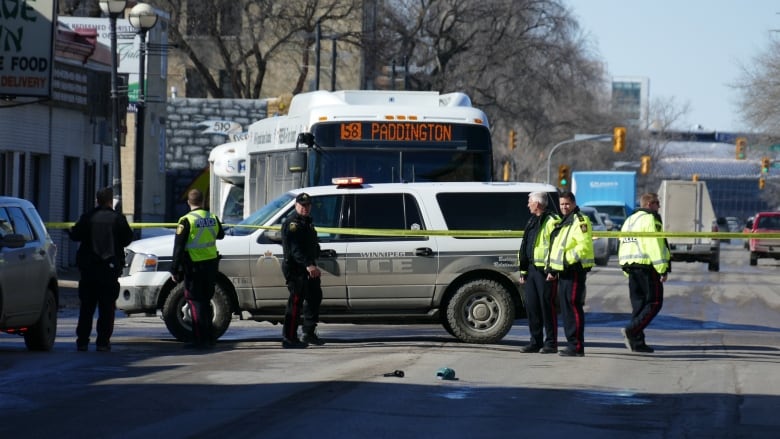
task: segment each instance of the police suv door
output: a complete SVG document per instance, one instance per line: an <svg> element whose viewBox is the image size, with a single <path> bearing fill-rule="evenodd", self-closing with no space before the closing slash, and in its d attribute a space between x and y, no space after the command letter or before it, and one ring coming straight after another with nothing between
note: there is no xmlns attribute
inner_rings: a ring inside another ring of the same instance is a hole
<svg viewBox="0 0 780 439"><path fill-rule="evenodd" d="M346 242L342 239L340 234L325 230L339 228L342 220L342 205L343 193L333 195L312 196L312 209L311 213L320 243L321 252L317 264L322 272L321 283L323 292L322 313L326 313L326 308L346 309L346 295L344 269L346 248ZM257 242L250 245L251 259L252 283L258 307L278 307L286 305L289 294L281 270L283 255L280 232L268 230L259 235ZM272 224L279 227L286 217L294 212L294 202L287 211Z"/></svg>
<svg viewBox="0 0 780 439"><path fill-rule="evenodd" d="M438 267L438 254L435 236L383 236L357 235L351 237L347 246L346 269L347 301L352 310L369 309L374 310L389 309L430 309ZM350 224L359 229L380 229L425 230L425 221L414 195L401 193L356 193L350 198L349 209Z"/></svg>

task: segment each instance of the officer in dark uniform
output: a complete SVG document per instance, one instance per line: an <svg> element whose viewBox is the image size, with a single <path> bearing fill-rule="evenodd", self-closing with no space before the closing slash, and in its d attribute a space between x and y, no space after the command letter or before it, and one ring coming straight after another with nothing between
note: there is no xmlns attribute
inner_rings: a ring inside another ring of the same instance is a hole
<svg viewBox="0 0 780 439"><path fill-rule="evenodd" d="M81 242L77 252L77 262L80 272L78 291L80 302L80 312L76 331L77 335L77 351L87 351L94 313L98 309L96 351L110 351L110 338L113 332L115 308L115 303L118 297L120 288L118 280L124 266L124 248L133 240L133 232L124 216L112 208L113 190L109 187L98 190L96 196L97 206L89 212L81 216L79 220L69 231L70 239Z"/></svg>
<svg viewBox="0 0 780 439"><path fill-rule="evenodd" d="M211 303L215 290L219 257L216 246L216 240L224 238L224 231L218 218L204 208L204 195L199 189L192 189L188 194L188 204L191 211L180 218L176 232L171 270L171 277L174 282L184 279L185 297L189 304L193 330L193 343L187 347L204 348L214 347L216 340L213 332L213 312Z"/></svg>
<svg viewBox="0 0 780 439"><path fill-rule="evenodd" d="M282 347L287 348L305 348L309 344L321 345L325 342L316 334L316 327L319 317L319 311L322 298L322 291L320 281L321 272L316 263L320 250L316 231L313 225L311 215L311 197L304 192L296 196L295 211L283 223L281 228L283 252L282 269L289 292L289 296L284 321ZM303 340L299 339L297 334L298 322L301 315L303 316Z"/></svg>

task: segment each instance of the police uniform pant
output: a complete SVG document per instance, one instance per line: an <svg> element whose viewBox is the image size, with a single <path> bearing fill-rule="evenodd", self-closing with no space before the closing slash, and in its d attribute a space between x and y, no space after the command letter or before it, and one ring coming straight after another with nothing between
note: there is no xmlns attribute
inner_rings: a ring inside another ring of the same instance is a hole
<svg viewBox="0 0 780 439"><path fill-rule="evenodd" d="M632 308L632 317L625 329L630 340L635 343L641 344L645 344L645 337L644 330L651 322L661 309L663 304L663 284L661 281L661 277L654 268L649 266L645 267L630 267L624 270L628 274L629 282L629 291Z"/></svg>
<svg viewBox="0 0 780 439"><path fill-rule="evenodd" d="M530 342L531 346L557 348L557 338L556 281L547 281L545 272L541 268L531 265L528 270L527 278L524 285L525 295L525 305L531 338Z"/></svg>
<svg viewBox="0 0 780 439"><path fill-rule="evenodd" d="M297 332L298 324L302 315L303 318L303 332L306 334L314 334L319 317L320 307L322 300L322 291L320 278L309 278L308 273L300 275L292 276L288 279L287 284L289 294L283 327L283 337L292 340L298 339Z"/></svg>
<svg viewBox="0 0 780 439"><path fill-rule="evenodd" d="M115 270L107 265L105 267L99 266L92 267L88 270L82 270L78 286L78 291L80 302L80 311L76 331L78 346L88 346L93 323L93 317L97 308L98 314L96 329L97 335L96 346L108 346L113 332L115 312L115 303L118 297L120 288Z"/></svg>
<svg viewBox="0 0 780 439"><path fill-rule="evenodd" d="M197 344L210 344L216 341L213 328L213 312L211 301L214 295L219 262L218 258L204 261L193 262L185 268L184 280L185 298L189 304L192 322L193 336L193 342Z"/></svg>
<svg viewBox="0 0 780 439"><path fill-rule="evenodd" d="M587 272L580 270L572 270L564 273L560 273L558 279L558 292L561 298L561 306L562 316L564 323L564 330L568 343L568 348L578 353L584 353L584 330L585 324L584 303L586 291L585 284Z"/></svg>

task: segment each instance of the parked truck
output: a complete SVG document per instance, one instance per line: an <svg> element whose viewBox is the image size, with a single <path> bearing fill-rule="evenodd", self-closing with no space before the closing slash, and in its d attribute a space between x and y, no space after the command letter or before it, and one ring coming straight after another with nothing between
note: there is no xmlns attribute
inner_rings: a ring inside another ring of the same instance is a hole
<svg viewBox="0 0 780 439"><path fill-rule="evenodd" d="M706 182L681 181L675 180L663 180L658 192L661 206L659 212L663 220L664 232L718 232L718 226ZM719 239L700 237L668 237L668 241L670 248L672 261L695 262L707 262L709 271L719 271L720 251L720 243Z"/></svg>
<svg viewBox="0 0 780 439"><path fill-rule="evenodd" d="M576 197L578 205L595 207L600 212L608 215L617 229L621 227L626 217L633 212L636 202L636 173L632 171L580 171L572 173L572 191Z"/></svg>

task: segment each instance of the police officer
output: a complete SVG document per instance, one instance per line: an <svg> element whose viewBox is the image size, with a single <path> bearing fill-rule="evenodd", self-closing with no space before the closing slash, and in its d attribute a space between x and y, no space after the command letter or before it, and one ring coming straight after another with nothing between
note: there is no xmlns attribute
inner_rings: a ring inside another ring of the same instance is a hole
<svg viewBox="0 0 780 439"><path fill-rule="evenodd" d="M325 342L316 333L316 329L322 297L322 293L320 281L321 273L316 263L320 250L316 231L313 225L311 215L311 197L305 193L300 193L295 199L295 212L285 219L281 228L283 252L282 269L289 292L289 296L284 321L282 347L287 348L305 348L308 344L321 345ZM303 316L303 340L299 339L297 334L298 322L301 315Z"/></svg>
<svg viewBox="0 0 780 439"><path fill-rule="evenodd" d="M187 347L208 348L215 346L216 340L213 328L213 312L211 304L215 289L219 257L216 246L216 240L224 238L224 231L218 218L204 208L204 195L199 189L191 189L188 194L188 205L191 211L180 218L177 227L172 258L171 277L174 282L184 279L184 295L190 307L193 332L193 342Z"/></svg>
<svg viewBox="0 0 780 439"><path fill-rule="evenodd" d="M632 318L626 327L621 330L627 348L633 352L651 353L655 350L646 344L644 330L659 312L663 303L663 285L671 269L670 249L664 237L622 237L618 255L620 264L629 281L629 294L632 307ZM621 228L621 232L663 232L662 220L658 212L660 205L658 195L654 193L645 193L640 198L640 208L627 218Z"/></svg>
<svg viewBox="0 0 780 439"><path fill-rule="evenodd" d="M70 239L81 242L77 251L77 262L80 272L78 291L80 302L80 310L76 332L77 336L77 351L87 351L94 313L98 309L96 351L110 351L110 338L113 332L115 309L115 303L118 297L120 288L118 280L124 266L124 248L133 240L133 232L124 216L112 208L113 190L108 186L97 191L96 198L97 204L95 208L80 217L79 221L69 230Z"/></svg>
<svg viewBox="0 0 780 439"><path fill-rule="evenodd" d="M547 280L551 281L557 278L557 287L562 299L561 303L565 334L568 342L568 348L559 351L559 355L570 357L584 357L584 314L585 284L587 272L594 266L594 253L592 239L592 226L588 217L579 211L574 194L569 191L563 191L559 197L559 207L563 216L561 220L554 228L551 234L551 246L546 267Z"/></svg>
<svg viewBox="0 0 780 439"><path fill-rule="evenodd" d="M520 283L525 285L525 304L531 338L530 343L519 350L527 353L539 352L544 353L557 353L557 316L554 284L556 280L546 281L545 266L550 246L550 235L555 225L560 219L558 215L547 210L547 194L543 192L534 192L529 194L528 201L528 207L532 215L526 225L519 253Z"/></svg>

